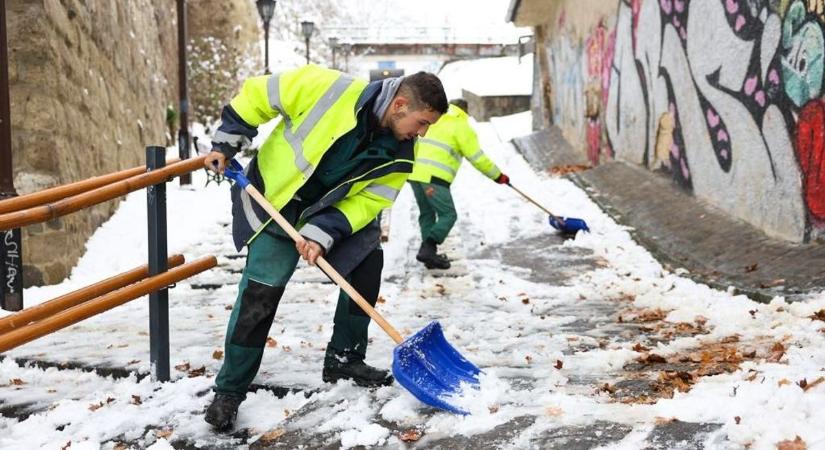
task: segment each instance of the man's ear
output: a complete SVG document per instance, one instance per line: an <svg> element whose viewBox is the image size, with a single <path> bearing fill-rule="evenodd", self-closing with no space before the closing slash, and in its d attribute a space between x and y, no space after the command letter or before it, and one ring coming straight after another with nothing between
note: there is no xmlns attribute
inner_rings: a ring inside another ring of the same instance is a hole
<svg viewBox="0 0 825 450"><path fill-rule="evenodd" d="M393 112L400 112L404 111L409 104L409 100L403 96L399 95L394 98L392 102Z"/></svg>

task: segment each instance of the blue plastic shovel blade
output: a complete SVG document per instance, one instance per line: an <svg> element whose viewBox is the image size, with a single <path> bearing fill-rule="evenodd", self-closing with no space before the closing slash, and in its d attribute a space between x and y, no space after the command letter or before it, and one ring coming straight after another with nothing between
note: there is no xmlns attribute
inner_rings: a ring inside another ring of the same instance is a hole
<svg viewBox="0 0 825 450"><path fill-rule="evenodd" d="M468 412L452 405L447 402L450 396L459 393L462 382L475 386L479 384L478 376L480 370L455 350L444 337L441 326L437 321L433 321L415 334L409 337L395 348L392 370L397 381L423 403L458 414L467 414Z"/></svg>
<svg viewBox="0 0 825 450"><path fill-rule="evenodd" d="M548 220L550 225L563 233L570 234L574 234L579 231L590 231L586 223L583 219L562 217L563 225L556 220L557 217L549 216Z"/></svg>

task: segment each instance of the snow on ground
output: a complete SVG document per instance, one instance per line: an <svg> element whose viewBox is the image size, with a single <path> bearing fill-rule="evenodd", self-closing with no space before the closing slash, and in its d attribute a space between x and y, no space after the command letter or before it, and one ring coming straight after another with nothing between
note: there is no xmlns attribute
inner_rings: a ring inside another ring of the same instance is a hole
<svg viewBox="0 0 825 450"><path fill-rule="evenodd" d="M318 409L295 420L302 429L334 434L343 447L398 444L398 440L380 421L421 427L427 435L477 435L524 415L538 418L511 443L512 448L528 448L530 439L556 427L606 421L628 424L634 431L607 449L636 449L661 417L721 424L705 448L774 448L777 442L799 436L812 448L823 448L825 384L804 391L794 381L825 376L822 326L807 317L825 307L825 294L792 305L779 298L767 305L701 285L668 271L570 182L534 173L508 142L500 140L529 128L529 113L477 125L484 149L520 187L560 214L585 218L593 231L565 242L565 246L590 252L604 262L598 268L577 274L569 283L554 285L528 281L523 269L509 267L495 260L478 258L465 260L468 273L457 278L434 278L411 259L419 243L414 198L406 188L391 211L391 239L386 245L382 314L406 336L435 319L442 321L448 340L485 371L481 392L467 404L473 414L467 417L431 411L397 384L367 393L348 382L325 386L320 379L323 351L330 334L337 289L312 277L312 268L300 269L305 281L290 284L280 305L256 383L304 389L310 395L290 394L280 399L265 390L252 394L241 407L237 427L252 429L250 443L303 408L315 405ZM108 448L125 441L143 447L168 448L171 441L184 440L195 446L231 445L235 437L214 434L201 419L215 374L221 366L223 336L243 259L237 259L231 243L228 185L206 184L205 173L196 172L192 188L168 184L169 253L181 252L190 260L208 254L218 255L220 267L170 289L172 383L157 383L138 375L117 379L74 370L40 369L16 364L11 358L26 358L128 368L138 374L149 373L147 299L143 298L8 352L0 365L0 397L4 410L32 411L24 419L0 417L0 448L60 448L71 442L71 448ZM676 322L705 317L710 334L676 339L659 345L656 352L665 356L694 346L701 340L716 340L735 334L744 340L784 341L788 351L779 363L762 360L745 363L738 372L702 378L690 391L650 405L626 405L569 383L572 375L618 369L639 355L624 344L563 356L568 336L553 331L571 319L552 315L555 308L582 303L582 299L634 295L634 307L670 310L666 320ZM453 235L459 249L530 242L549 232L546 216L505 187L492 183L465 164L452 188L460 217ZM26 290L27 307L146 262L145 192L129 194L114 216L89 239L86 253L66 282ZM368 363L389 368L394 344L373 324ZM521 292L530 295L532 308L500 298L517 298ZM198 289L197 284L227 284L219 289ZM534 307L547 312L540 320L531 311ZM438 296L439 283L451 294ZM552 367L563 357L564 369Z"/></svg>

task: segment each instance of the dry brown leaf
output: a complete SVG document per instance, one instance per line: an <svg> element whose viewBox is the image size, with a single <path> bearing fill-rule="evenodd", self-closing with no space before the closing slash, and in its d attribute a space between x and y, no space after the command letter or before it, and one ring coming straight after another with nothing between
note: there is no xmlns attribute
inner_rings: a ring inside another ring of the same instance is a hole
<svg viewBox="0 0 825 450"><path fill-rule="evenodd" d="M291 352L292 350L290 346L288 346L285 345L281 347L284 352Z"/></svg>
<svg viewBox="0 0 825 450"><path fill-rule="evenodd" d="M784 355L786 350L785 346L780 342L776 342L771 348L767 360L769 362L779 362Z"/></svg>
<svg viewBox="0 0 825 450"><path fill-rule="evenodd" d="M416 428L410 428L399 433L399 439L403 442L415 442L419 440L423 435L422 431Z"/></svg>
<svg viewBox="0 0 825 450"><path fill-rule="evenodd" d="M386 299L383 296L379 295L377 299L377 303L382 304L382 303L386 303Z"/></svg>
<svg viewBox="0 0 825 450"><path fill-rule="evenodd" d="M190 369L190 365L189 362L186 362L175 366L174 367L176 370L184 372L189 370Z"/></svg>
<svg viewBox="0 0 825 450"><path fill-rule="evenodd" d="M737 343L740 339L739 335L734 335L728 336L722 339L720 342L724 344Z"/></svg>
<svg viewBox="0 0 825 450"><path fill-rule="evenodd" d="M262 444L266 444L273 443L286 433L286 430L283 428L276 428L278 429L271 430L265 433L261 436L259 440Z"/></svg>
<svg viewBox="0 0 825 450"><path fill-rule="evenodd" d="M651 309L641 311L636 317L636 321L641 322L649 322L661 320L666 317L668 312L664 311L659 308L650 310Z"/></svg>
<svg viewBox="0 0 825 450"><path fill-rule="evenodd" d="M676 421L677 419L674 417L665 418L667 417L656 416L658 417L655 417L655 424L658 425L665 425Z"/></svg>
<svg viewBox="0 0 825 450"><path fill-rule="evenodd" d="M563 362L561 360L557 360L554 366L556 369L561 370L563 367Z"/></svg>
<svg viewBox="0 0 825 450"><path fill-rule="evenodd" d="M206 370L204 365L199 368L193 369L188 372L188 377L191 378L200 376L204 375Z"/></svg>
<svg viewBox="0 0 825 450"><path fill-rule="evenodd" d="M803 390L807 392L809 390L824 382L825 382L825 377L820 377L818 378L812 382L808 383L806 382L805 386L804 386L799 385L803 388Z"/></svg>
<svg viewBox="0 0 825 450"><path fill-rule="evenodd" d="M125 444L121 443L117 443L113 448L113 450L127 450L129 447Z"/></svg>
<svg viewBox="0 0 825 450"><path fill-rule="evenodd" d="M164 430L156 430L155 433L157 438L163 438L168 440L168 439L173 433L173 429L166 429Z"/></svg>
<svg viewBox="0 0 825 450"><path fill-rule="evenodd" d="M223 357L223 351L221 350L215 350L212 355L212 358L218 360L222 359Z"/></svg>
<svg viewBox="0 0 825 450"><path fill-rule="evenodd" d="M641 353L646 352L650 350L650 348L643 346L641 343L637 343L631 348L635 351Z"/></svg>
<svg viewBox="0 0 825 450"><path fill-rule="evenodd" d="M792 441L786 440L777 443L777 450L807 450L807 446L805 442L798 436Z"/></svg>
<svg viewBox="0 0 825 450"><path fill-rule="evenodd" d="M825 321L825 309L821 309L813 314L814 315L809 316L812 320L816 320Z"/></svg>
<svg viewBox="0 0 825 450"><path fill-rule="evenodd" d="M784 378L778 381L778 386L790 385L792 383L787 379Z"/></svg>
<svg viewBox="0 0 825 450"><path fill-rule="evenodd" d="M526 298L522 298L521 302L526 305L530 303L530 299L525 297Z"/></svg>
<svg viewBox="0 0 825 450"><path fill-rule="evenodd" d="M136 405L140 405L142 404L142 400L140 396L138 395L131 395L131 399L130 403Z"/></svg>
<svg viewBox="0 0 825 450"><path fill-rule="evenodd" d="M500 405L496 404L492 405L489 405L488 408L488 412L489 410L490 414L494 414L499 411L500 407Z"/></svg>
<svg viewBox="0 0 825 450"><path fill-rule="evenodd" d="M556 407L549 407L545 408L545 413L549 416L556 417L560 416L564 414L564 410L562 408Z"/></svg>
<svg viewBox="0 0 825 450"><path fill-rule="evenodd" d="M23 380L18 378L13 378L15 379L10 379L10 383L11 385L15 385L17 386L26 384Z"/></svg>
<svg viewBox="0 0 825 450"><path fill-rule="evenodd" d="M745 377L745 380L751 382L755 380L758 375L758 372L752 369L749 372L748 376Z"/></svg>
<svg viewBox="0 0 825 450"><path fill-rule="evenodd" d="M270 336L268 336L266 340L266 346L272 348L277 347L278 344L276 340Z"/></svg>
<svg viewBox="0 0 825 450"><path fill-rule="evenodd" d="M779 286L785 284L786 280L784 279L775 279L768 282L762 283L761 282L760 287L765 288L769 288Z"/></svg>
<svg viewBox="0 0 825 450"><path fill-rule="evenodd" d="M532 356L526 354L525 359L527 363L527 364L531 364L533 359Z"/></svg>
<svg viewBox="0 0 825 450"><path fill-rule="evenodd" d="M668 361L660 355L653 353L647 353L636 359L639 363L647 364L665 363Z"/></svg>
<svg viewBox="0 0 825 450"><path fill-rule="evenodd" d="M570 164L568 165L560 165L551 167L548 171L551 175L556 176L562 176L566 175L570 173L574 173L584 171L590 169L591 167L590 165L578 164Z"/></svg>

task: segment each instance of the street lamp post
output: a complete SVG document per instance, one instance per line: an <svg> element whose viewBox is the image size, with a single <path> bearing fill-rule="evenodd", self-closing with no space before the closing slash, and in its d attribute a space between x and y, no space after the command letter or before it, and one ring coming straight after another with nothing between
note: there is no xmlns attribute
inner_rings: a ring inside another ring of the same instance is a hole
<svg viewBox="0 0 825 450"><path fill-rule="evenodd" d="M335 57L339 39L336 37L330 37L328 41L331 49L331 65L333 69L336 69L336 66Z"/></svg>
<svg viewBox="0 0 825 450"><path fill-rule="evenodd" d="M187 25L186 0L177 0L176 5L177 9L178 33L178 66L179 96L179 105L180 111L179 115L178 148L179 158L182 160L190 158L190 137L188 125L189 104L188 100L187 59L187 49L186 45L188 36ZM180 185L187 185L191 184L191 174L187 173L179 177Z"/></svg>
<svg viewBox="0 0 825 450"><path fill-rule="evenodd" d="M260 16L263 23L265 38L265 73L270 74L269 65L269 53L268 49L269 39L269 28L270 22L273 16L276 4L276 0L256 0L256 5Z"/></svg>
<svg viewBox="0 0 825 450"><path fill-rule="evenodd" d="M349 73L349 66L348 64L349 54L351 51L352 45L349 43L345 43L341 44L341 50L344 54L345 60L345 67L344 71Z"/></svg>
<svg viewBox="0 0 825 450"><path fill-rule="evenodd" d="M301 32L305 39L306 53L306 63L309 64L310 62L310 49L309 47L310 39L314 31L314 26L315 26L314 22L310 21L301 21Z"/></svg>

